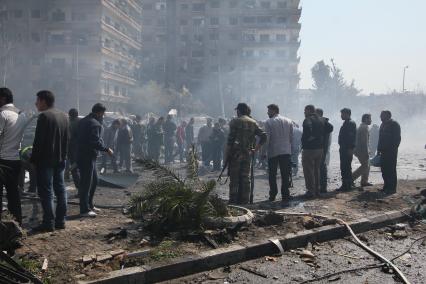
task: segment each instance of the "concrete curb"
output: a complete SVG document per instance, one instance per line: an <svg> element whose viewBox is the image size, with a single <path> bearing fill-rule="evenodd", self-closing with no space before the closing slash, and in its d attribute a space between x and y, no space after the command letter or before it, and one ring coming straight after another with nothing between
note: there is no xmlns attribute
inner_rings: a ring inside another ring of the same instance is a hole
<svg viewBox="0 0 426 284"><path fill-rule="evenodd" d="M242 262L277 253L277 249L275 245L269 241L251 244L247 246L233 245L226 248L215 249L199 253L199 254L176 259L172 263L164 265L144 266L129 268L123 270L110 272L108 276L102 279L87 282L81 281L78 283L85 284L100 283L104 284L127 283L125 284L148 283L154 283L173 279ZM310 242L324 242L342 238L350 234L345 227L341 225L329 225L310 230L306 230L277 237L285 250L289 250L306 246ZM397 223L409 220L410 209L406 209L401 211L392 211L369 218L364 218L349 224L355 233L360 233L385 227Z"/></svg>

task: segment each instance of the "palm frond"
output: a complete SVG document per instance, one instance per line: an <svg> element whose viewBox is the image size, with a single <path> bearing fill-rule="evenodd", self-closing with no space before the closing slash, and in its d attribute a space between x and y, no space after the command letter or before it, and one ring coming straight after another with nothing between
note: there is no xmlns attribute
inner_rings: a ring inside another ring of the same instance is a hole
<svg viewBox="0 0 426 284"><path fill-rule="evenodd" d="M176 181L183 184L184 182L178 174L172 169L166 166L162 165L155 161L150 159L146 159L140 158L142 159L136 159L135 161L140 164L146 169L152 171L155 177L161 180Z"/></svg>

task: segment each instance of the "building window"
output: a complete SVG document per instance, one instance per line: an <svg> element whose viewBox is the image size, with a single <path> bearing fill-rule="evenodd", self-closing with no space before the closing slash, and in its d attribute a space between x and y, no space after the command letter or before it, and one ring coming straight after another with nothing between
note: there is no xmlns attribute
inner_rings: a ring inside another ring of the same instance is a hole
<svg viewBox="0 0 426 284"><path fill-rule="evenodd" d="M204 51L202 50L193 50L192 53L192 57L204 57Z"/></svg>
<svg viewBox="0 0 426 284"><path fill-rule="evenodd" d="M184 26L187 25L188 25L188 20L186 19L180 19L180 25Z"/></svg>
<svg viewBox="0 0 426 284"><path fill-rule="evenodd" d="M258 22L259 23L264 24L268 23L272 23L272 17L266 16L260 16L260 18L259 16L257 20Z"/></svg>
<svg viewBox="0 0 426 284"><path fill-rule="evenodd" d="M279 58L285 58L287 57L287 53L286 50L277 50L276 52L276 56Z"/></svg>
<svg viewBox="0 0 426 284"><path fill-rule="evenodd" d="M213 8L220 8L220 1L218 0L210 0L210 7Z"/></svg>
<svg viewBox="0 0 426 284"><path fill-rule="evenodd" d="M265 73L269 72L269 68L267 67L260 67L259 70L260 72Z"/></svg>
<svg viewBox="0 0 426 284"><path fill-rule="evenodd" d="M201 12L205 11L205 3L194 3L192 6L192 11L197 12Z"/></svg>
<svg viewBox="0 0 426 284"><path fill-rule="evenodd" d="M64 68L66 64L66 62L65 58L52 58L52 66L56 68Z"/></svg>
<svg viewBox="0 0 426 284"><path fill-rule="evenodd" d="M23 11L21 10L14 10L14 17L17 18L22 18L23 16Z"/></svg>
<svg viewBox="0 0 426 284"><path fill-rule="evenodd" d="M150 26L152 23L152 19L145 19L144 18L143 23L145 26Z"/></svg>
<svg viewBox="0 0 426 284"><path fill-rule="evenodd" d="M266 9L270 9L271 7L271 3L268 1L263 1L265 2L261 2L261 8Z"/></svg>
<svg viewBox="0 0 426 284"><path fill-rule="evenodd" d="M215 32L214 33L210 33L209 35L209 39L212 40L219 40L219 33Z"/></svg>
<svg viewBox="0 0 426 284"><path fill-rule="evenodd" d="M71 19L72 17L72 21L85 21L86 19L87 18L85 13L79 12L72 12Z"/></svg>
<svg viewBox="0 0 426 284"><path fill-rule="evenodd" d="M253 34L247 34L247 33L243 35L243 37L244 41L249 42L255 42L255 35Z"/></svg>
<svg viewBox="0 0 426 284"><path fill-rule="evenodd" d="M113 65L112 64L108 62L104 62L104 70L108 72L111 72L113 68Z"/></svg>
<svg viewBox="0 0 426 284"><path fill-rule="evenodd" d="M229 35L229 39L232 40L238 40L238 34L236 33L230 33Z"/></svg>
<svg viewBox="0 0 426 284"><path fill-rule="evenodd" d="M120 94L120 88L118 86L114 86L114 94L115 96L119 96Z"/></svg>
<svg viewBox="0 0 426 284"><path fill-rule="evenodd" d="M255 17L249 17L247 16L243 18L243 22L246 24L248 24L255 23L256 19Z"/></svg>
<svg viewBox="0 0 426 284"><path fill-rule="evenodd" d="M269 42L270 40L270 35L268 34L261 34L260 37L260 41L263 42Z"/></svg>
<svg viewBox="0 0 426 284"><path fill-rule="evenodd" d="M286 17L278 17L277 19L277 23L286 23L287 20Z"/></svg>
<svg viewBox="0 0 426 284"><path fill-rule="evenodd" d="M31 61L32 65L36 66L40 66L41 62L41 59L38 57L33 57Z"/></svg>
<svg viewBox="0 0 426 284"><path fill-rule="evenodd" d="M254 9L256 5L256 0L245 0L244 7L248 9Z"/></svg>
<svg viewBox="0 0 426 284"><path fill-rule="evenodd" d="M204 40L204 36L200 34L195 34L193 38L194 38L195 41L202 42Z"/></svg>
<svg viewBox="0 0 426 284"><path fill-rule="evenodd" d="M166 23L165 19L158 19L157 22L157 26L162 27L163 27L167 24Z"/></svg>
<svg viewBox="0 0 426 284"><path fill-rule="evenodd" d="M109 81L106 81L103 83L104 87L104 94L110 94L110 86Z"/></svg>
<svg viewBox="0 0 426 284"><path fill-rule="evenodd" d="M189 8L188 5L189 4L181 4L181 9L183 10L187 10Z"/></svg>
<svg viewBox="0 0 426 284"><path fill-rule="evenodd" d="M276 67L275 70L275 72L280 73L285 73L286 70L285 67Z"/></svg>
<svg viewBox="0 0 426 284"><path fill-rule="evenodd" d="M56 11L52 13L52 20L56 22L63 21L65 21L65 13L61 10L56 10Z"/></svg>
<svg viewBox="0 0 426 284"><path fill-rule="evenodd" d="M243 51L243 56L249 58L250 58L254 57L254 51L252 50L247 50Z"/></svg>
<svg viewBox="0 0 426 284"><path fill-rule="evenodd" d="M219 25L219 18L217 17L211 17L210 20L210 25L216 26Z"/></svg>
<svg viewBox="0 0 426 284"><path fill-rule="evenodd" d="M51 41L49 42L53 45L57 45L64 44L65 42L65 38L64 34L52 34L50 38Z"/></svg>
<svg viewBox="0 0 426 284"><path fill-rule="evenodd" d="M287 2L283 1L278 1L277 4L277 8L287 8Z"/></svg>
<svg viewBox="0 0 426 284"><path fill-rule="evenodd" d="M238 23L238 17L230 17L229 20L229 25L237 25Z"/></svg>
<svg viewBox="0 0 426 284"><path fill-rule="evenodd" d="M41 41L40 36L40 34L35 32L34 31L31 35L32 41L36 42L40 42Z"/></svg>
<svg viewBox="0 0 426 284"><path fill-rule="evenodd" d="M153 40L153 36L151 35L144 35L143 37L143 41L148 42L152 42Z"/></svg>
<svg viewBox="0 0 426 284"><path fill-rule="evenodd" d="M277 34L276 36L276 40L280 42L285 42L286 40L286 35L284 34Z"/></svg>
<svg viewBox="0 0 426 284"><path fill-rule="evenodd" d="M143 9L146 10L153 10L153 4L151 3L145 3L147 4L143 4Z"/></svg>
<svg viewBox="0 0 426 284"><path fill-rule="evenodd" d="M237 50L231 49L229 50L228 51L228 56L236 56L237 54Z"/></svg>
<svg viewBox="0 0 426 284"><path fill-rule="evenodd" d="M214 65L209 67L210 72L214 72L215 73L219 71L219 66L218 65Z"/></svg>
<svg viewBox="0 0 426 284"><path fill-rule="evenodd" d="M229 8L236 8L238 4L238 1L236 0L230 0L229 4Z"/></svg>
<svg viewBox="0 0 426 284"><path fill-rule="evenodd" d="M37 19L41 18L41 11L37 9L33 10L31 12L31 17Z"/></svg>
<svg viewBox="0 0 426 284"><path fill-rule="evenodd" d="M156 10L165 10L166 8L166 3L156 3Z"/></svg>
<svg viewBox="0 0 426 284"><path fill-rule="evenodd" d="M200 18L194 18L193 21L193 26L195 26L199 27L204 26L204 19Z"/></svg>
<svg viewBox="0 0 426 284"><path fill-rule="evenodd" d="M216 49L211 49L209 50L210 56L214 56L212 57L218 56L218 50Z"/></svg>

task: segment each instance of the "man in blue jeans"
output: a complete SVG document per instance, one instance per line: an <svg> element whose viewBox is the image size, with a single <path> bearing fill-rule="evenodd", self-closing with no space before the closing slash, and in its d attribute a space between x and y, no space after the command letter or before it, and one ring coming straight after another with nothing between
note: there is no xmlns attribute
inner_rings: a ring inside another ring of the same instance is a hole
<svg viewBox="0 0 426 284"><path fill-rule="evenodd" d="M56 229L65 229L65 219L67 208L67 197L64 182L64 176L65 162L68 148L69 134L69 126L68 118L66 114L54 108L55 97L52 92L45 90L37 93L36 107L40 113L37 122L32 153L30 161L34 165L36 170L38 194L40 198L43 211L43 219L41 224L37 227L33 229L33 232L50 232ZM57 201L56 211L54 214L53 205L54 199L52 194L55 194Z"/></svg>
<svg viewBox="0 0 426 284"><path fill-rule="evenodd" d="M98 103L93 106L91 113L79 121L77 135L77 150L76 154L78 167L80 172L80 217L97 217L96 211L100 210L94 206L93 200L98 181L98 177L96 167L96 161L99 151L106 152L110 155L113 155L113 151L109 148L105 147L104 143L101 137L103 116L106 110L105 106L99 103Z"/></svg>

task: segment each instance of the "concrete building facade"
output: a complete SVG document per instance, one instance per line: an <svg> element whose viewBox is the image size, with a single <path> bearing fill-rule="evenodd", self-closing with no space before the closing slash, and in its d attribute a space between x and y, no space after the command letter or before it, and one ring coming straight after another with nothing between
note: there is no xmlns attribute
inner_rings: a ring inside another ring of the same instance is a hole
<svg viewBox="0 0 426 284"><path fill-rule="evenodd" d="M142 43L141 34L142 28L141 24L142 6L141 1L130 0L0 0L1 21L1 45L10 46L8 54L0 54L6 63L2 68L7 71L2 83L14 90L19 102L25 105L32 104L35 92L41 89L50 89L56 94L59 108L78 107L82 113L87 113L95 102L104 102L110 110L125 109L137 83Z"/></svg>
<svg viewBox="0 0 426 284"><path fill-rule="evenodd" d="M295 95L299 82L298 63L299 34L301 26L299 22L301 13L300 0L145 0L143 15L144 22L143 35L144 43L143 56L151 65L143 64L144 79L151 80L157 78L161 83L179 89L186 86L195 97L199 98L217 114L229 113L231 107L238 101L246 101L253 105L259 102L281 102L290 96Z"/></svg>

